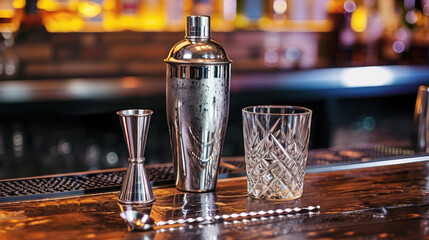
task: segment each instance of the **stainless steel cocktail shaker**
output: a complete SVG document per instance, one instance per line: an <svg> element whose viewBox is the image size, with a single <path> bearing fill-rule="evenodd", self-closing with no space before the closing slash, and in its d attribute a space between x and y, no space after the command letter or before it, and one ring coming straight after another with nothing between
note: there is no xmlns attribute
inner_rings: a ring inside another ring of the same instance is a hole
<svg viewBox="0 0 429 240"><path fill-rule="evenodd" d="M167 64L166 77L167 119L169 127L176 178L176 187L182 191L203 192L214 190L216 185L220 160L228 118L229 110L230 81L231 71L231 62L222 46L210 39L210 16L187 16L186 37L174 46L165 60Z"/></svg>

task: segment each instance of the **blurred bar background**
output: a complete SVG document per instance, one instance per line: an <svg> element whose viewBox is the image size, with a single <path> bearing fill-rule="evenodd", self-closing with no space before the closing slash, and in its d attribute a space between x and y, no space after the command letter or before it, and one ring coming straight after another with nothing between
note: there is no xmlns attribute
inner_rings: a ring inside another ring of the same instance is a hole
<svg viewBox="0 0 429 240"><path fill-rule="evenodd" d="M311 148L339 147L390 141L410 142L412 118L418 85L427 83L429 76L429 0L148 0L0 0L0 179L127 166L127 152L115 111L128 108L148 108L154 110L146 152L148 164L170 162L171 156L165 112L165 65L163 61L174 43L183 38L185 16L191 14L211 15L212 19L213 38L224 46L233 62L230 117L223 156L243 156L241 114L242 107L263 104L300 105L314 109Z"/></svg>

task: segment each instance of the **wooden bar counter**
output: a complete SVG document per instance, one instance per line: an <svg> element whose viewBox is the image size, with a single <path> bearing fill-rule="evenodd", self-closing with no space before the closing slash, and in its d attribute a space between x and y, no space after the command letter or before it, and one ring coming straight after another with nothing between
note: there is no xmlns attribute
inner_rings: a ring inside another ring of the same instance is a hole
<svg viewBox="0 0 429 240"><path fill-rule="evenodd" d="M285 239L390 239L394 238L415 239L429 238L429 184L428 173L429 165L426 161L406 164L332 172L306 174L305 179L304 193L300 199L288 201L271 201L251 199L247 196L246 177L231 178L219 180L216 191L208 193L190 193L182 192L173 187L157 188L153 190L157 200L151 207L150 215L155 221L221 214L225 214L293 207L315 206L320 205L320 212L308 215L304 214L293 217L287 216L257 219L252 221L236 221L202 225L184 225L180 227L151 230L144 232L129 232L123 219L119 216L121 209L117 202L117 192L88 195L57 199L51 199L6 203L0 204L0 239L176 239L249 239L270 238Z"/></svg>
<svg viewBox="0 0 429 240"><path fill-rule="evenodd" d="M304 192L300 199L288 201L273 201L250 199L247 194L245 177L232 178L219 180L216 191L208 193L193 193L181 192L174 187L154 188L156 200L151 207L150 216L156 221L221 214L225 214L293 207L315 206L320 205L320 213L298 215L294 217L278 216L253 220L224 222L201 225L183 225L179 227L158 229L142 232L135 231L129 232L124 221L120 216L121 209L117 202L117 192L87 195L63 198L4 203L0 204L0 239L167 239L258 239L263 238L292 239L429 239L429 182L428 175L429 163L419 162L387 166L342 171L306 174Z"/></svg>

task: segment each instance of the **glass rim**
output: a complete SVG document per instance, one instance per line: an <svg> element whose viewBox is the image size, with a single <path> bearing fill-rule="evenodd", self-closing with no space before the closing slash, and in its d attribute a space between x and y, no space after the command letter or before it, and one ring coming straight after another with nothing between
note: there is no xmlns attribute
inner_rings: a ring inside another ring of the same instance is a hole
<svg viewBox="0 0 429 240"><path fill-rule="evenodd" d="M153 111L148 109L128 109L124 110L120 110L115 113L120 116L127 117L133 116L136 117L152 115L153 113Z"/></svg>
<svg viewBox="0 0 429 240"><path fill-rule="evenodd" d="M312 114L312 110L308 108L298 106L284 105L256 105L254 106L249 106L242 109L242 112L247 114L262 115L270 115L285 116L304 115L308 115ZM274 113L268 112L264 113L258 112L249 111L249 109L253 109L255 108L263 108L267 109L271 108L276 109L295 109L303 111L304 112L296 113Z"/></svg>

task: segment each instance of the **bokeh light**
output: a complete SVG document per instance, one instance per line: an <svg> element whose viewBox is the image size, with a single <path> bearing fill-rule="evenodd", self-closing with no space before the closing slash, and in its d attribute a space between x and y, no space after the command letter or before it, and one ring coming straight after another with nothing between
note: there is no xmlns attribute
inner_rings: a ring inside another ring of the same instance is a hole
<svg viewBox="0 0 429 240"><path fill-rule="evenodd" d="M356 10L356 6L355 2L351 0L348 0L344 2L344 9L345 11L350 13L355 11Z"/></svg>
<svg viewBox="0 0 429 240"><path fill-rule="evenodd" d="M405 44L401 41L396 41L394 42L392 47L395 52L397 53L401 53L405 51Z"/></svg>

